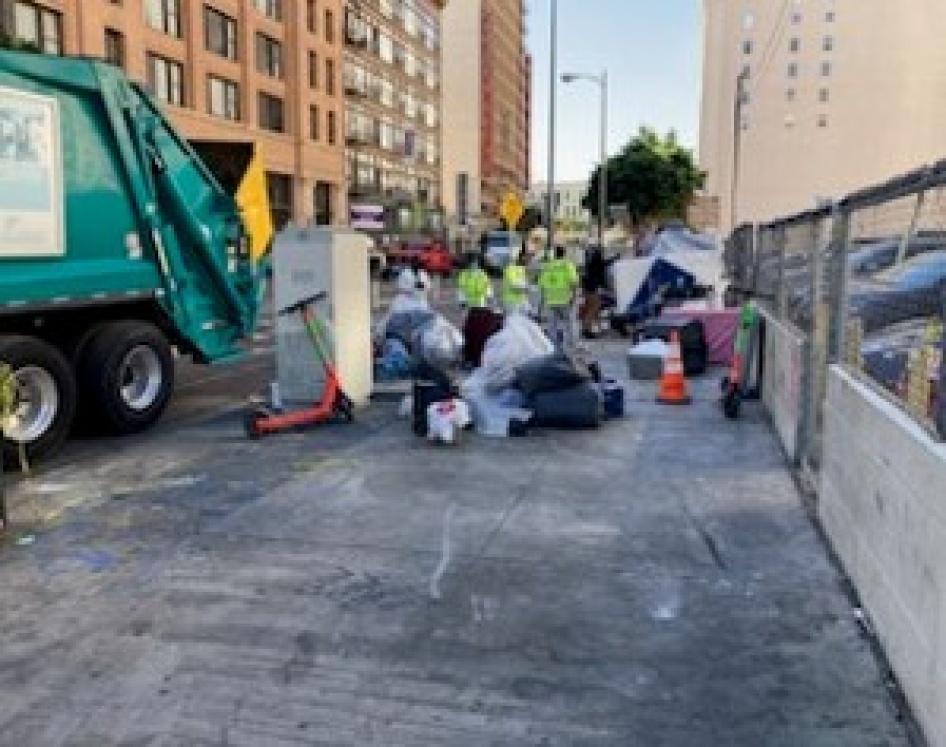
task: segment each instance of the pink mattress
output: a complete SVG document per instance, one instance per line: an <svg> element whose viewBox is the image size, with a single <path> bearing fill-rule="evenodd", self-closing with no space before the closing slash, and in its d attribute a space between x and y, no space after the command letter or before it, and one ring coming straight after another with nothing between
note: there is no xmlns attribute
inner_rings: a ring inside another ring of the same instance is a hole
<svg viewBox="0 0 946 747"><path fill-rule="evenodd" d="M738 326L739 314L739 309L673 309L665 310L662 318L674 320L687 319L699 320L703 323L709 352L709 362L714 365L730 365Z"/></svg>

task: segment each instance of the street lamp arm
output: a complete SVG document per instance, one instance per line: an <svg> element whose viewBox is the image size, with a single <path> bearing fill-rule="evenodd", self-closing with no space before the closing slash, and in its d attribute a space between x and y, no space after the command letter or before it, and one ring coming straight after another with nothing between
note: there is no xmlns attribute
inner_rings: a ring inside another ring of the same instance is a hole
<svg viewBox="0 0 946 747"><path fill-rule="evenodd" d="M602 86L606 85L606 75L598 76L598 75L582 73L565 73L560 76L562 82L567 83L572 83L581 80L585 80L596 83L597 85Z"/></svg>
<svg viewBox="0 0 946 747"><path fill-rule="evenodd" d="M608 151L607 144L608 122L608 74L606 69L599 75L584 73L565 73L560 76L563 83L571 83L581 80L593 82L599 87L601 108L600 121L600 167L598 185L598 240L603 247L605 240L605 232L607 223L608 201Z"/></svg>

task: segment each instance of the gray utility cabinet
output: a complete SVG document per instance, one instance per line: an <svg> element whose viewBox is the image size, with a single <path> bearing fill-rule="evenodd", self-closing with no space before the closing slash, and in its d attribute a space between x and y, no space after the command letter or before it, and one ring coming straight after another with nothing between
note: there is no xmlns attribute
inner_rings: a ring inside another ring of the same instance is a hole
<svg viewBox="0 0 946 747"><path fill-rule="evenodd" d="M275 238L273 250L274 307L277 311L319 291L327 291L327 297L315 306L321 318L328 322L332 353L345 391L358 407L366 405L372 389L372 348L368 249L371 243L367 236L354 231L333 228L288 226ZM324 387L324 372L307 337L300 314L276 317L277 378L282 399L291 408L312 402L319 397Z"/></svg>

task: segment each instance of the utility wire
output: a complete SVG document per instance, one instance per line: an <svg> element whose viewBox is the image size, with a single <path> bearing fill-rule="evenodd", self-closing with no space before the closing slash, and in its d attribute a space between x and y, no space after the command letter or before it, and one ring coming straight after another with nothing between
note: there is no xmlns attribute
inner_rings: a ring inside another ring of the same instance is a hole
<svg viewBox="0 0 946 747"><path fill-rule="evenodd" d="M783 2L778 19L766 43L758 73L750 78L752 85L752 89L756 89L763 79L775 55L776 50L780 45L787 27L788 13L793 0L783 0Z"/></svg>

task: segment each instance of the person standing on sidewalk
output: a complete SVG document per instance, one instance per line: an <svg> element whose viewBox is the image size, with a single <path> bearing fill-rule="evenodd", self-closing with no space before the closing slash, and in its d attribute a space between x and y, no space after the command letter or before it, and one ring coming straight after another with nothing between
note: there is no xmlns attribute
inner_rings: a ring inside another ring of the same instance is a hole
<svg viewBox="0 0 946 747"><path fill-rule="evenodd" d="M504 271L502 285L502 298L504 310L508 313L516 311L523 311L528 312L530 308L529 282L527 266L527 254L521 251L517 258L508 265Z"/></svg>
<svg viewBox="0 0 946 747"><path fill-rule="evenodd" d="M607 289L608 282L607 271L609 263L605 260L602 248L597 245L590 248L585 264L581 282L583 299L579 312L579 317L581 324L581 334L584 339L593 339L596 335L596 326L602 307L601 292Z"/></svg>
<svg viewBox="0 0 946 747"><path fill-rule="evenodd" d="M461 305L467 309L486 308L493 295L493 289L488 275L480 266L476 257L471 255L467 260L464 268L460 273L458 279L458 298Z"/></svg>
<svg viewBox="0 0 946 747"><path fill-rule="evenodd" d="M575 298L579 283L579 276L574 263L567 259L565 247L557 246L555 250L554 259L544 264L539 277L542 311L548 311L549 334L554 344L567 349L574 348L576 340L572 317Z"/></svg>

